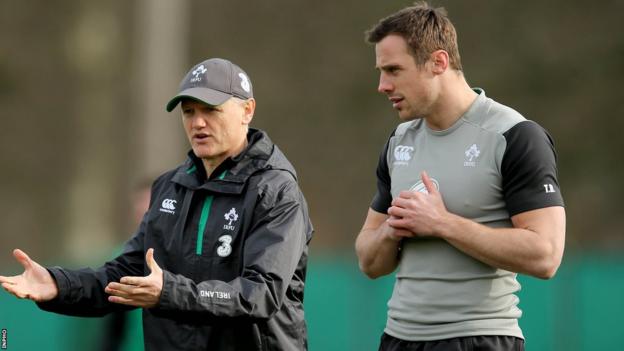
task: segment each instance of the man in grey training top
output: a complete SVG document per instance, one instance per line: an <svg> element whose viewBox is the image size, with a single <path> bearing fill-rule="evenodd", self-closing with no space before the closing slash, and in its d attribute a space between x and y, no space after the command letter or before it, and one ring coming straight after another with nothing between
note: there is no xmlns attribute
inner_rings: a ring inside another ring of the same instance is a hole
<svg viewBox="0 0 624 351"><path fill-rule="evenodd" d="M384 18L367 33L367 40L375 45L376 66L380 73L378 90L387 96L403 122L392 133L380 157L377 170L377 190L362 229L355 243L361 270L372 279L397 271L393 294L388 304L387 322L379 350L524 350L524 338L517 321L521 314L515 294L520 287L516 279L517 272L546 279L554 275L562 259L565 233L565 213L557 178L556 157L552 140L544 129L512 109L487 98L483 90L470 88L463 75L454 27L443 9L435 9L422 2Z"/></svg>

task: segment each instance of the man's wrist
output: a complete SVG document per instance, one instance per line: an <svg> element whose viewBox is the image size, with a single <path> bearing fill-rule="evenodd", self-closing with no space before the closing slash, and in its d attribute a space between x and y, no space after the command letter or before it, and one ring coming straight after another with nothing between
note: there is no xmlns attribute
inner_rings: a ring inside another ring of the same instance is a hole
<svg viewBox="0 0 624 351"><path fill-rule="evenodd" d="M402 238L393 234L395 233L393 232L397 231L386 222L382 223L381 232L382 239L383 241L387 241L395 243L399 243L400 242Z"/></svg>
<svg viewBox="0 0 624 351"><path fill-rule="evenodd" d="M442 239L446 240L451 239L454 232L453 228L455 228L462 217L455 215L451 213L448 213L438 221L433 229L433 235Z"/></svg>

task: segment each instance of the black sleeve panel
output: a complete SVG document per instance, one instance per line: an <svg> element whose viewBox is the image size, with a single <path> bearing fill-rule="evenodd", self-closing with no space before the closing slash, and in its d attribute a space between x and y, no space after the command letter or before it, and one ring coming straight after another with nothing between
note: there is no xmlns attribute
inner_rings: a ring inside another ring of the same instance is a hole
<svg viewBox="0 0 624 351"><path fill-rule="evenodd" d="M553 140L546 130L533 121L524 121L515 125L503 134L507 143L501 166L503 182L503 194L510 216L531 210L553 206L563 206L563 200L557 179L556 156Z"/></svg>
<svg viewBox="0 0 624 351"><path fill-rule="evenodd" d="M395 135L396 129L388 139L380 156L376 172L377 180L377 190L370 207L377 212L387 214L387 210L391 205L392 200L391 189L391 182L387 158L389 145L391 138Z"/></svg>

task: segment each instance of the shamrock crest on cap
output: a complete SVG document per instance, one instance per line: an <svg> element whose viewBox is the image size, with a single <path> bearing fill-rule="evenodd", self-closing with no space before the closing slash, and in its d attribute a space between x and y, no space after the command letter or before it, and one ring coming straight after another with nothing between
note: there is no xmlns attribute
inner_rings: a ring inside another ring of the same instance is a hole
<svg viewBox="0 0 624 351"><path fill-rule="evenodd" d="M191 78L190 82L197 82L201 80L202 78L200 75L205 73L207 71L203 64L201 64L195 69L190 73L192 73L194 77L192 78Z"/></svg>

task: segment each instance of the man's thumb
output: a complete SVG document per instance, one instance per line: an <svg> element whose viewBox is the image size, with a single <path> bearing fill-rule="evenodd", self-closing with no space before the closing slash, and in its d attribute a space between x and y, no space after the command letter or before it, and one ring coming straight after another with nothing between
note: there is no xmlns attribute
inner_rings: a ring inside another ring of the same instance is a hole
<svg viewBox="0 0 624 351"><path fill-rule="evenodd" d="M426 188L429 194L433 194L437 192L437 187L436 189L435 185L431 179L425 171L423 171L421 175L421 177L422 181Z"/></svg>
<svg viewBox="0 0 624 351"><path fill-rule="evenodd" d="M19 249L14 249L13 254L16 260L26 269L30 269L32 265L32 261L26 253Z"/></svg>
<svg viewBox="0 0 624 351"><path fill-rule="evenodd" d="M154 250L153 248L149 248L146 254L146 261L148 266L153 273L156 270L160 270L160 268L154 258Z"/></svg>

